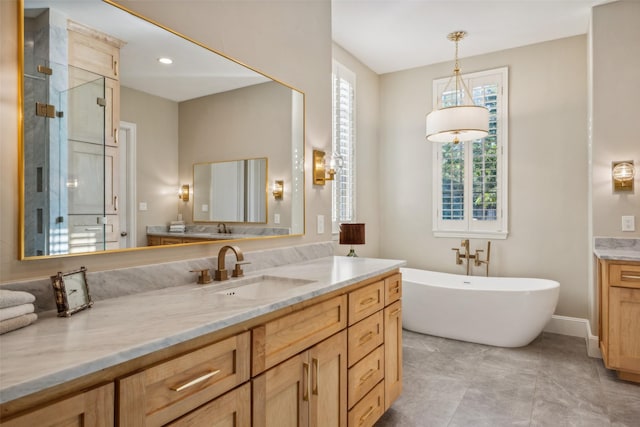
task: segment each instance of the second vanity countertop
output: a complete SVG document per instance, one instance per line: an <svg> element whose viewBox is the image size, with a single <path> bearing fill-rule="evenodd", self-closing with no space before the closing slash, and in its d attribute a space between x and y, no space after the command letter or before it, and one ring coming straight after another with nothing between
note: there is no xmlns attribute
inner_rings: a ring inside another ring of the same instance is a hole
<svg viewBox="0 0 640 427"><path fill-rule="evenodd" d="M241 299L216 292L232 285L242 278L202 285L192 284L98 301L90 308L67 318L58 318L55 312L42 313L34 325L0 336L0 403L4 403L63 383L222 329L391 271L404 265L405 261L367 258L328 257L262 270L245 277L266 275L313 281L296 287L285 295L255 299Z"/></svg>
<svg viewBox="0 0 640 427"><path fill-rule="evenodd" d="M610 238L596 237L594 244L594 254L599 258L605 260L628 261L640 261L640 239L632 238Z"/></svg>

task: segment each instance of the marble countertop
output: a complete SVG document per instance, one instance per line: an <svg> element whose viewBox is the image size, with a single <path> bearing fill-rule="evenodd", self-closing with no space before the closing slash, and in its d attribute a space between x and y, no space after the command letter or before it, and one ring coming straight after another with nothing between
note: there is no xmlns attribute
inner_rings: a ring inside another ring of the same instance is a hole
<svg viewBox="0 0 640 427"><path fill-rule="evenodd" d="M367 258L326 257L309 261L261 270L245 277L266 275L313 281L296 287L284 295L251 300L221 294L217 292L238 283L242 278L202 285L192 284L98 301L91 308L78 313L69 318L58 318L55 312L43 312L36 323L25 328L0 336L0 403L4 403L30 394L169 347L174 345L324 294L404 266L405 261Z"/></svg>
<svg viewBox="0 0 640 427"><path fill-rule="evenodd" d="M594 253L598 258L606 260L631 261L640 261L640 239L632 238L610 238L596 237L594 245Z"/></svg>
<svg viewBox="0 0 640 427"><path fill-rule="evenodd" d="M182 232L170 232L152 231L145 234L153 236L170 237L193 238L203 239L218 240L231 240L251 238L260 237L264 236L250 234L240 233L235 234L233 233L219 233L197 232L192 232L188 231Z"/></svg>

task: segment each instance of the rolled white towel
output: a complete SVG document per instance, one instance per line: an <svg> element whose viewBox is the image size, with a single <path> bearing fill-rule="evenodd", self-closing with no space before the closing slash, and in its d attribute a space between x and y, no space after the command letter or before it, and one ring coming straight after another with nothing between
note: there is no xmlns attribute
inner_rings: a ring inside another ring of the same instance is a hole
<svg viewBox="0 0 640 427"><path fill-rule="evenodd" d="M35 296L27 292L2 289L0 289L0 309L3 308L16 306L24 304L33 303L35 300Z"/></svg>
<svg viewBox="0 0 640 427"><path fill-rule="evenodd" d="M33 323L37 320L37 314L33 313L29 313L20 316L5 320L0 320L0 334L2 334L18 329L25 327Z"/></svg>
<svg viewBox="0 0 640 427"><path fill-rule="evenodd" d="M16 306L10 307L0 309L0 321L9 319L21 316L26 314L33 313L35 308L33 304L24 304Z"/></svg>

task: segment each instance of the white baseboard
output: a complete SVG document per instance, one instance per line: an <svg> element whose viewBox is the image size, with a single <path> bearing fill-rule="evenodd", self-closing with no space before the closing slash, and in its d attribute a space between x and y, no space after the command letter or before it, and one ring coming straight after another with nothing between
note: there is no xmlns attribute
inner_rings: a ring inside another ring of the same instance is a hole
<svg viewBox="0 0 640 427"><path fill-rule="evenodd" d="M563 316L553 315L543 330L547 332L571 336L584 338L586 342L588 356L596 358L601 358L601 356L598 337L591 334L590 322L586 319Z"/></svg>

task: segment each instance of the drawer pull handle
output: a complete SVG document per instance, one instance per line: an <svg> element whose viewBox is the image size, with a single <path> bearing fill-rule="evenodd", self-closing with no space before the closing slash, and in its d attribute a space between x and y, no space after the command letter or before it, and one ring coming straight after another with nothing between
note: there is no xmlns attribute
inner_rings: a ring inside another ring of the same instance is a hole
<svg viewBox="0 0 640 427"><path fill-rule="evenodd" d="M367 418L374 412L375 409L372 405L367 411L360 419L359 421L359 425L362 425Z"/></svg>
<svg viewBox="0 0 640 427"><path fill-rule="evenodd" d="M395 287L391 289L391 292L394 293L399 293L400 289L399 285L396 285Z"/></svg>
<svg viewBox="0 0 640 427"><path fill-rule="evenodd" d="M303 400L305 401L309 401L309 392L310 382L309 380L310 366L307 362L303 363Z"/></svg>
<svg viewBox="0 0 640 427"><path fill-rule="evenodd" d="M314 370L313 376L314 382L313 380L312 394L317 395L318 395L319 379L319 361L316 357L312 359L312 363Z"/></svg>
<svg viewBox="0 0 640 427"><path fill-rule="evenodd" d="M367 380L374 375L375 371L374 369L370 369L368 372L363 375L360 379L360 385L361 385Z"/></svg>
<svg viewBox="0 0 640 427"><path fill-rule="evenodd" d="M394 310L390 313L390 317L393 317L400 313L401 309L399 308Z"/></svg>
<svg viewBox="0 0 640 427"><path fill-rule="evenodd" d="M376 301L376 298L372 297L370 297L360 302L360 305L367 305L371 303Z"/></svg>
<svg viewBox="0 0 640 427"><path fill-rule="evenodd" d="M640 275L628 274L622 274L621 278L624 280L640 280Z"/></svg>
<svg viewBox="0 0 640 427"><path fill-rule="evenodd" d="M374 332L370 331L368 333L360 337L359 341L361 345L362 344L372 339L374 335Z"/></svg>
<svg viewBox="0 0 640 427"><path fill-rule="evenodd" d="M176 387L171 387L171 390L178 392L204 381L216 375L222 371L220 370L214 370L216 371L209 372L184 384L180 386Z"/></svg>

